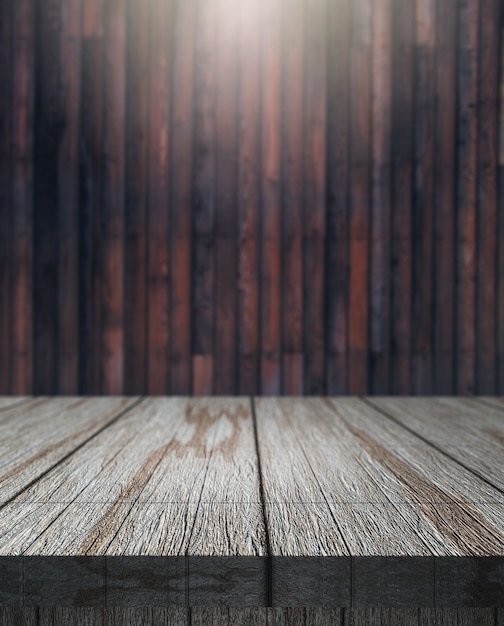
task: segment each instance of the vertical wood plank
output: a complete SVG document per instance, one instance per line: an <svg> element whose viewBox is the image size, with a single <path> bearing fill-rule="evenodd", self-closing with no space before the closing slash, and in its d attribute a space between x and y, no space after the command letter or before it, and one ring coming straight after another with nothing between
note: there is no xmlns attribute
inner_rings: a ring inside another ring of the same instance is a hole
<svg viewBox="0 0 504 626"><path fill-rule="evenodd" d="M495 0L482 0L481 5L479 81L479 143L477 215L478 240L477 279L477 354L476 358L477 380L476 393L493 396L496 392L496 311L497 210L497 170L498 120L499 48L499 3Z"/></svg>
<svg viewBox="0 0 504 626"><path fill-rule="evenodd" d="M282 392L288 395L302 395L303 391L303 224L302 181L303 163L302 158L303 136L303 95L304 5L302 0L287 0L283 3L282 14L282 112L281 116L282 170L282 264L283 271L282 282L282 349L283 353L282 372Z"/></svg>
<svg viewBox="0 0 504 626"><path fill-rule="evenodd" d="M454 157L456 106L456 64L457 0L447 0L436 4L437 15L436 32L436 63L435 72L437 105L436 110L435 147L435 179L434 202L435 222L434 229L434 285L434 377L433 392L437 394L452 394L454 387L454 362L453 353L454 347L455 241L455 161Z"/></svg>
<svg viewBox="0 0 504 626"><path fill-rule="evenodd" d="M101 255L100 216L103 210L103 152L102 148L104 80L103 73L103 0L91 0L83 5L82 20L83 26L81 100L80 200L80 247L81 259L79 275L80 347L79 367L80 371L80 393L95 394L100 393L100 329Z"/></svg>
<svg viewBox="0 0 504 626"><path fill-rule="evenodd" d="M261 70L261 303L261 394L274 395L280 393L280 358L281 348L280 325L281 267L280 244L281 206L280 183L280 119L281 93L280 88L281 66L280 62L282 6L279 0L264 0L261 4L262 13Z"/></svg>
<svg viewBox="0 0 504 626"><path fill-rule="evenodd" d="M325 317L324 313L325 247L326 163L326 104L327 60L326 56L327 34L327 0L318 0L305 6L305 14L304 79L304 175L303 184L304 226L305 240L303 258L304 263L305 333L305 393L318 395L325 392Z"/></svg>
<svg viewBox="0 0 504 626"><path fill-rule="evenodd" d="M216 313L215 344L214 391L218 394L232 394L236 386L236 300L235 295L237 274L236 269L237 256L236 243L236 195L237 169L236 165L237 151L237 69L236 47L238 41L237 24L238 6L231 0L218 0L219 35L217 45L216 81L217 85L216 120L216 169L215 278L215 307Z"/></svg>
<svg viewBox="0 0 504 626"><path fill-rule="evenodd" d="M328 162L327 253L327 271L326 290L328 319L327 324L327 392L332 395L347 393L347 334L349 310L347 306L348 280L348 218L349 186L348 182L349 164L349 101L348 97L349 81L349 25L350 5L348 0L343 0L339 3L329 2L328 71L328 116L327 120Z"/></svg>
<svg viewBox="0 0 504 626"><path fill-rule="evenodd" d="M32 0L19 0L13 6L13 72L12 95L12 164L11 175L12 179L11 220L12 261L11 286L11 376L10 393L17 395L30 394L33 390L33 342L32 321L33 310L32 287L33 283L32 268L33 252L32 248L33 210L33 136L35 27L34 23L35 15Z"/></svg>
<svg viewBox="0 0 504 626"><path fill-rule="evenodd" d="M211 394L213 389L214 317L214 277L215 259L214 240L216 191L215 186L216 163L215 122L216 90L216 62L217 0L199 0L197 6L196 27L197 33L195 55L195 92L193 210L192 255L192 293L193 393L200 395Z"/></svg>
<svg viewBox="0 0 504 626"><path fill-rule="evenodd" d="M239 226L238 227L239 271L238 286L239 310L238 316L239 332L239 372L238 393L250 395L258 392L258 341L259 337L258 260L259 166L259 102L260 86L259 78L260 60L260 3L242 3L239 27L240 38L239 105L238 179L239 193L237 205Z"/></svg>
<svg viewBox="0 0 504 626"><path fill-rule="evenodd" d="M502 243L504 240L504 9L500 6L500 71L500 87L499 120L500 129L499 140L499 155L498 166L499 188L498 207L499 211L498 236L499 247L498 248L498 275L497 279L498 283L498 294L497 317L498 321L497 334L497 349L498 353L497 374L498 378L497 385L497 393L504 394L504 244Z"/></svg>
<svg viewBox="0 0 504 626"><path fill-rule="evenodd" d="M410 368L411 342L411 302L412 266L411 245L412 211L411 200L412 196L413 154L413 57L414 23L413 3L394 0L393 7L393 93L392 162L393 166L392 189L392 322L392 356L391 373L392 393L409 394L411 389Z"/></svg>
<svg viewBox="0 0 504 626"><path fill-rule="evenodd" d="M127 46L126 127L127 139L125 160L126 176L125 221L125 255L124 366L125 391L130 394L144 393L146 382L146 252L147 238L146 228L147 206L147 173L148 107L149 37L149 2L145 0L129 0L127 6Z"/></svg>
<svg viewBox="0 0 504 626"><path fill-rule="evenodd" d="M169 153L171 138L169 125L170 101L169 73L171 65L172 20L172 2L151 2L150 8L149 107L148 170L148 241L147 292L148 310L147 325L147 378L146 389L148 394L162 395L170 392L168 373L169 347L170 343L169 330L168 300L170 271L168 242L169 232Z"/></svg>
<svg viewBox="0 0 504 626"><path fill-rule="evenodd" d="M413 317L412 392L418 394L431 394L433 386L432 373L432 332L433 236L433 195L434 125L435 93L434 88L435 68L434 61L435 33L435 4L433 0L417 0L415 22L415 84L414 175L413 230L415 234L413 241Z"/></svg>
<svg viewBox="0 0 504 626"><path fill-rule="evenodd" d="M124 211L125 157L124 145L125 101L125 66L126 0L109 0L105 6L105 82L104 145L105 160L104 173L103 236L103 279L101 296L102 304L102 325L101 330L102 354L101 393L118 395L123 392L124 376L124 245Z"/></svg>
<svg viewBox="0 0 504 626"><path fill-rule="evenodd" d="M60 51L61 82L60 93L60 108L62 120L61 142L58 157L58 272L57 281L58 285L57 304L58 318L57 353L57 392L66 395L74 395L78 394L79 336L79 230L79 129L81 90L81 0L69 0L61 3L61 23L62 27Z"/></svg>
<svg viewBox="0 0 504 626"><path fill-rule="evenodd" d="M382 394L389 394L390 322L390 180L391 169L390 164L391 102L391 0L380 0L374 3L372 39L372 137L370 148L372 159L371 221L370 256L371 260L370 271L370 375L369 388L371 393Z"/></svg>
<svg viewBox="0 0 504 626"><path fill-rule="evenodd" d="M195 20L194 7L194 0L180 0L175 4L174 26L173 99L172 117L171 204L171 257L170 264L173 269L171 280L170 308L171 336L171 392L177 395L189 394L191 385L191 234L193 123L193 90L194 24Z"/></svg>
<svg viewBox="0 0 504 626"><path fill-rule="evenodd" d="M58 156L62 125L61 113L59 104L61 11L59 0L50 0L42 6L39 2L35 6L36 42L36 57L34 121L35 125L33 165L34 204L33 213L33 252L35 260L33 264L33 295L34 317L33 321L34 379L34 394L53 395L56 390L56 380L57 284Z"/></svg>
<svg viewBox="0 0 504 626"><path fill-rule="evenodd" d="M0 49L0 291L2 295L0 302L0 394L5 395L9 392L10 364L10 320L9 316L10 308L10 221L11 199L11 114L12 58L13 39L12 34L12 5L9 0L0 0L0 39L3 43Z"/></svg>
<svg viewBox="0 0 504 626"><path fill-rule="evenodd" d="M372 3L368 0L352 3L351 11L350 78L350 173L349 253L348 328L349 353L348 358L348 389L351 394L362 394L368 386L368 269L370 174L370 157L369 152L370 130L370 69Z"/></svg>
<svg viewBox="0 0 504 626"><path fill-rule="evenodd" d="M456 392L460 394L471 394L475 392L476 322L476 294L475 290L476 268L476 195L478 111L478 58L480 7L480 0L465 0L459 4L458 73L458 94L459 104L457 120L457 205L458 209L457 238L457 265L456 272L457 294L456 318L457 336L456 354L458 366Z"/></svg>

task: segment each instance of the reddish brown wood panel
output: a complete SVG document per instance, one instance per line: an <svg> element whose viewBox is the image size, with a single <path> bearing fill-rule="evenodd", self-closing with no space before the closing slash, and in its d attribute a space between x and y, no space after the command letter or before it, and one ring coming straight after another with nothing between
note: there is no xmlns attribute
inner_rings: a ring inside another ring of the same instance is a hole
<svg viewBox="0 0 504 626"><path fill-rule="evenodd" d="M43 10L34 0L0 0L0 393L167 394L397 394L504 393L504 179L502 7L498 0L270 0L234 2L230 0L49 0Z"/></svg>

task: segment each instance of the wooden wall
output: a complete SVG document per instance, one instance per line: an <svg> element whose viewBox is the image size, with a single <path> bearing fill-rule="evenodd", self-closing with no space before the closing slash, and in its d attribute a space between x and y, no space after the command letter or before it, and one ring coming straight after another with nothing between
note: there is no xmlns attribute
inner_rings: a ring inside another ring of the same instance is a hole
<svg viewBox="0 0 504 626"><path fill-rule="evenodd" d="M503 13L497 0L77 0L0 0L0 394L305 394L504 394L504 125L499 132L499 86Z"/></svg>

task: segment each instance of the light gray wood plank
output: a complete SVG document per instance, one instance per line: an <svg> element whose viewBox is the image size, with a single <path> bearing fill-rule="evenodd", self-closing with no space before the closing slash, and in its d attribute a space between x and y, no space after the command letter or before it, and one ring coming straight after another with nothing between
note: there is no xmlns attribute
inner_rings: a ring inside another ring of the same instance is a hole
<svg viewBox="0 0 504 626"><path fill-rule="evenodd" d="M104 622L104 612L103 608L93 607L84 607L80 608L72 607L40 607L39 612L39 626L103 626Z"/></svg>
<svg viewBox="0 0 504 626"><path fill-rule="evenodd" d="M474 402L489 405L501 410L504 410L504 397L500 396L479 396L471 398Z"/></svg>
<svg viewBox="0 0 504 626"><path fill-rule="evenodd" d="M359 442L363 450L373 458L375 462L394 474L410 497L418 503L419 517L427 520L445 541L447 548L444 552L437 552L441 556L495 556L504 554L504 520L501 493L463 467L361 400L354 398L340 398L336 400L320 400L335 409L335 420L342 420L348 429Z"/></svg>
<svg viewBox="0 0 504 626"><path fill-rule="evenodd" d="M488 481L500 490L504 490L504 472L502 460L504 456L504 412L481 403L477 404L470 399L454 398L403 398L375 397L367 399L371 404L380 408L399 422L424 438L442 450L479 476Z"/></svg>
<svg viewBox="0 0 504 626"><path fill-rule="evenodd" d="M27 402L32 398L30 396L0 396L0 411L7 410L18 405L23 404Z"/></svg>
<svg viewBox="0 0 504 626"><path fill-rule="evenodd" d="M21 607L12 608L4 607L0 607L0 626L38 626L37 611L35 608Z"/></svg>
<svg viewBox="0 0 504 626"><path fill-rule="evenodd" d="M41 399L16 408L3 415L3 419L0 425L0 502L4 502L19 492L104 427L137 402L139 398L86 398L64 397L66 398Z"/></svg>

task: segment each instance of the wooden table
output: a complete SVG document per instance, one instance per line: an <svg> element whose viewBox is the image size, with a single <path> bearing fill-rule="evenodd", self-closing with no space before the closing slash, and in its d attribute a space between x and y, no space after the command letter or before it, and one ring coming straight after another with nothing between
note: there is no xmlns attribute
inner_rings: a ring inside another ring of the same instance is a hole
<svg viewBox="0 0 504 626"><path fill-rule="evenodd" d="M343 398L30 397L0 399L0 606L168 606L305 607L346 608L490 607L493 625L504 602L504 400L497 398Z"/></svg>

